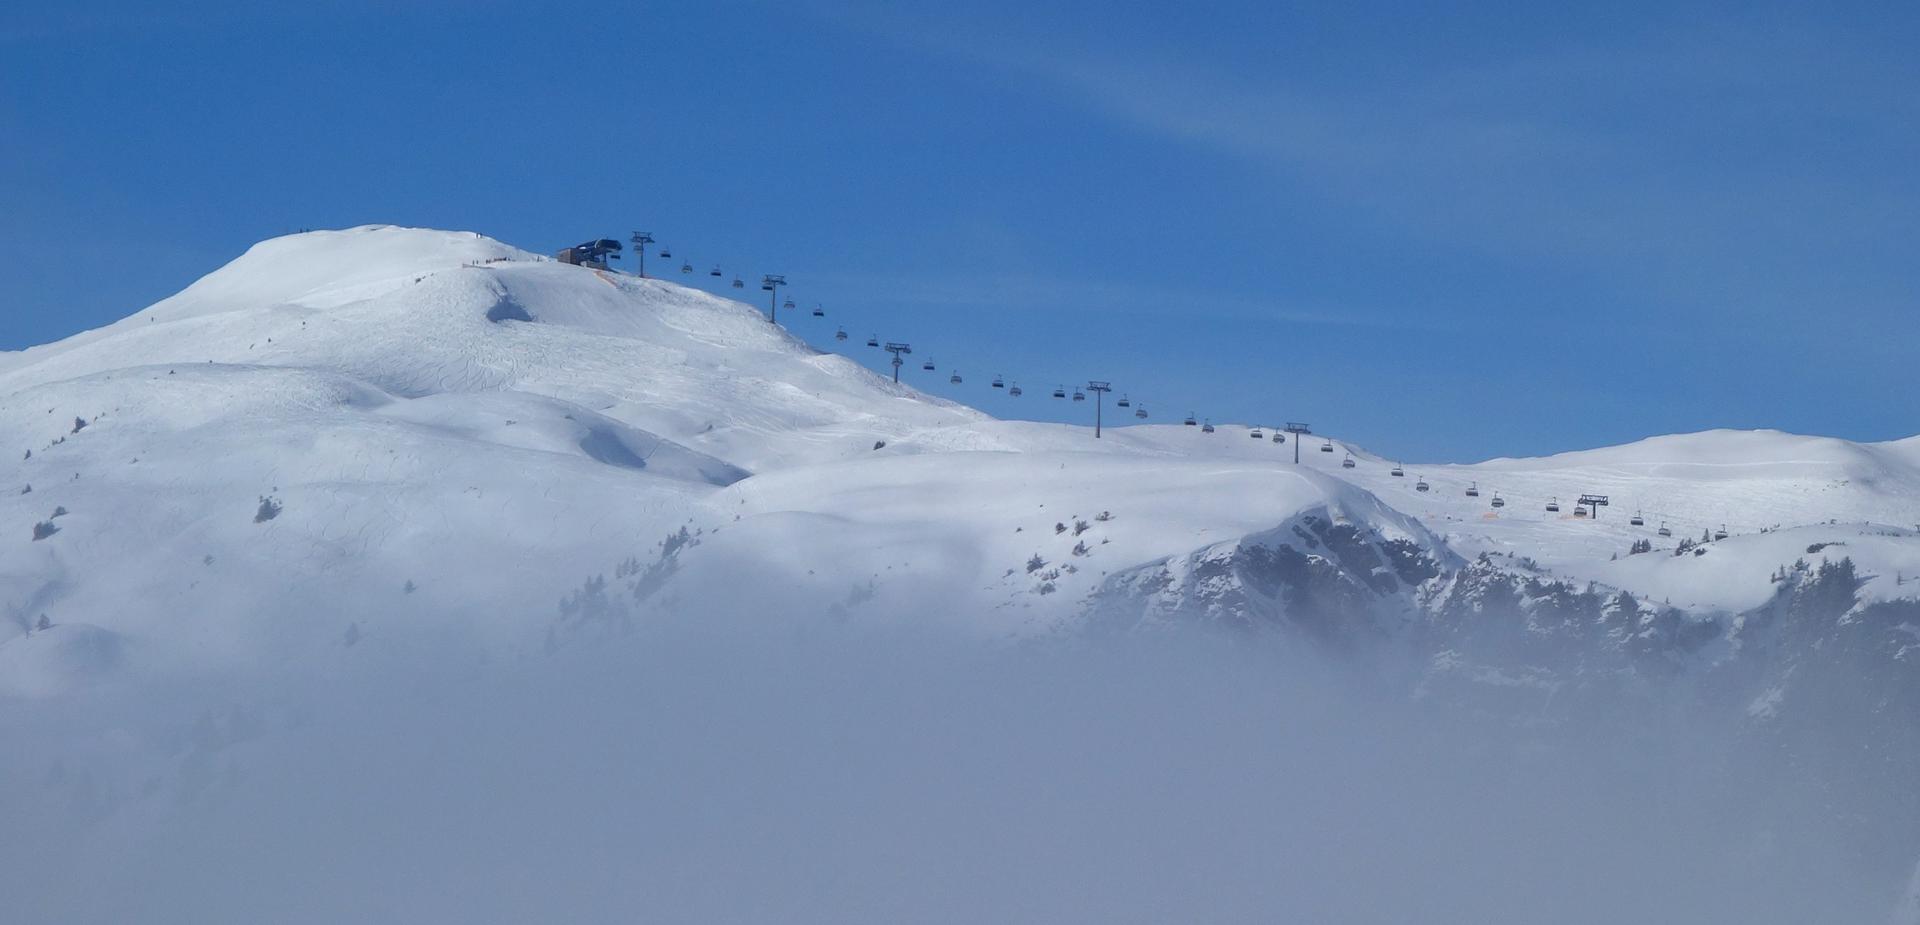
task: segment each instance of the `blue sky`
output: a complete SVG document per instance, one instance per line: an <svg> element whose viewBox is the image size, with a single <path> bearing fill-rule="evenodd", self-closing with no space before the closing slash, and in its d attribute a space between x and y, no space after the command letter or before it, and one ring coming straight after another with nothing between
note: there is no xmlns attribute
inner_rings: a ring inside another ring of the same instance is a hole
<svg viewBox="0 0 1920 925"><path fill-rule="evenodd" d="M863 335L908 341L969 381L925 385L1000 414L1079 419L1084 409L1036 398L1042 387L1106 377L1167 422L1190 410L1219 422L1296 420L1410 461L1547 453L1707 427L1770 427L1872 440L1920 434L1920 315L1920 6L1611 4L1552 11L1538 4L1015 3L648 3L584 8L571 20L551 4L310 2L293 7L189 0L158 7L104 3L0 11L0 248L0 349L48 341L125 315L180 288L260 239L296 229L384 222L477 230L535 250L647 228L699 267L787 274L797 302L827 306L827 324L796 315L792 328L829 349L835 323L857 335L846 350L880 368ZM1032 390L1016 403L984 387L997 372Z"/></svg>

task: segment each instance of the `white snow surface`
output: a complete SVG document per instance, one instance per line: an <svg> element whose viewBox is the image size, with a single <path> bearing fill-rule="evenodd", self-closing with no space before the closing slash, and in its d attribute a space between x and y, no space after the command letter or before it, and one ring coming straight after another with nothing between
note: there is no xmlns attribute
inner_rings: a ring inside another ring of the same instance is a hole
<svg viewBox="0 0 1920 925"><path fill-rule="evenodd" d="M1005 420L889 382L845 357L818 352L745 305L661 281L559 264L473 233L369 226L272 238L177 294L110 326L0 358L0 562L0 693L39 695L110 671L280 658L394 629L373 616L406 609L434 628L513 645L540 636L562 597L631 558L644 567L665 536L685 526L699 541L680 557L665 605L694 598L752 621L825 610L876 623L922 619L926 605L988 636L1052 633L1069 624L1104 575L1270 530L1307 511L1324 510L1447 554L1514 553L1559 576L1599 582L1705 614L1764 602L1774 570L1801 557L1851 555L1880 597L1920 596L1920 437L1874 445L1772 432L1708 431L1544 458L1405 467L1335 438L1309 437L1296 467L1292 447L1229 424L1210 434L1176 424L1112 428L1097 442L1090 428ZM1731 536L1699 556L1672 556L1673 543L1725 524ZM1573 518L1573 500L1586 491L1610 496L1598 519ZM1026 565L1035 555L1062 572L1043 595ZM1656 551L1626 555L1644 537Z"/></svg>

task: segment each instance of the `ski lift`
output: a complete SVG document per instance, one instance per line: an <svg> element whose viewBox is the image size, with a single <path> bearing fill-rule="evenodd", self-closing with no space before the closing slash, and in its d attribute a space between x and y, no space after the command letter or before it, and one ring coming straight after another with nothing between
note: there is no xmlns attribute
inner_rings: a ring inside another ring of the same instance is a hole
<svg viewBox="0 0 1920 925"><path fill-rule="evenodd" d="M744 288L743 280L738 277L735 277L732 282L732 288L740 289Z"/></svg>
<svg viewBox="0 0 1920 925"><path fill-rule="evenodd" d="M691 273L693 269L690 262L683 262L683 263L680 269L683 274Z"/></svg>
<svg viewBox="0 0 1920 925"><path fill-rule="evenodd" d="M1075 389L1072 395L1072 400L1076 402L1082 402L1085 400L1085 396L1084 392L1077 388Z"/></svg>
<svg viewBox="0 0 1920 925"><path fill-rule="evenodd" d="M879 347L880 343L877 338L877 335L871 335L867 342L867 346L872 347Z"/></svg>
<svg viewBox="0 0 1920 925"><path fill-rule="evenodd" d="M672 255L669 246L663 244L659 254L660 259L670 259Z"/></svg>
<svg viewBox="0 0 1920 925"><path fill-rule="evenodd" d="M960 384L963 380L961 375L956 370L950 377L950 383L955 384Z"/></svg>
<svg viewBox="0 0 1920 925"><path fill-rule="evenodd" d="M1573 515L1576 518L1585 518L1588 516L1586 508L1580 505L1577 505Z"/></svg>
<svg viewBox="0 0 1920 925"><path fill-rule="evenodd" d="M1005 383L1001 376L996 375L991 383L991 388L1005 388Z"/></svg>
<svg viewBox="0 0 1920 925"><path fill-rule="evenodd" d="M1657 535L1663 537L1672 537L1672 530L1663 521L1657 531Z"/></svg>
<svg viewBox="0 0 1920 925"><path fill-rule="evenodd" d="M1009 397L1018 397L1023 393L1021 388L1015 383L1010 386L1008 390Z"/></svg>
<svg viewBox="0 0 1920 925"><path fill-rule="evenodd" d="M822 307L817 303L815 307L812 310L812 317L824 317L825 313Z"/></svg>
<svg viewBox="0 0 1920 925"><path fill-rule="evenodd" d="M1397 478L1404 477L1404 469L1397 463L1390 471L1390 475Z"/></svg>
<svg viewBox="0 0 1920 925"><path fill-rule="evenodd" d="M1260 428L1256 427L1249 432L1249 436L1251 439L1258 440L1264 439L1264 434Z"/></svg>
<svg viewBox="0 0 1920 925"><path fill-rule="evenodd" d="M1282 432L1276 431L1272 437L1272 441L1277 444L1282 444L1286 442L1286 435Z"/></svg>
<svg viewBox="0 0 1920 925"><path fill-rule="evenodd" d="M848 335L843 326L836 331L835 338L839 341L844 341L848 340Z"/></svg>
<svg viewBox="0 0 1920 925"><path fill-rule="evenodd" d="M1063 399L1067 396L1063 386L1057 386L1055 390L1052 393L1052 397L1056 399Z"/></svg>
<svg viewBox="0 0 1920 925"><path fill-rule="evenodd" d="M1726 526L1724 523L1719 529L1714 532L1713 537L1716 540L1723 540L1727 538L1729 534Z"/></svg>
<svg viewBox="0 0 1920 925"><path fill-rule="evenodd" d="M1635 526L1643 526L1645 521L1642 515L1639 511L1636 511L1630 519L1630 525Z"/></svg>
<svg viewBox="0 0 1920 925"><path fill-rule="evenodd" d="M1479 497L1480 493L1477 487L1477 481L1470 483L1469 487L1465 490L1465 495L1468 497Z"/></svg>
<svg viewBox="0 0 1920 925"><path fill-rule="evenodd" d="M1504 507L1506 502L1496 492L1492 498L1490 503L1492 508L1499 508Z"/></svg>
<svg viewBox="0 0 1920 925"><path fill-rule="evenodd" d="M721 269L717 264L710 271L709 276L717 278L723 276Z"/></svg>
<svg viewBox="0 0 1920 925"><path fill-rule="evenodd" d="M1343 468L1351 469L1356 467L1356 461L1351 455L1347 455L1341 464Z"/></svg>
<svg viewBox="0 0 1920 925"><path fill-rule="evenodd" d="M784 302L782 306L784 309L793 310L796 306L794 301L789 297Z"/></svg>
<svg viewBox="0 0 1920 925"><path fill-rule="evenodd" d="M1332 441L1328 438L1319 450L1324 453L1333 453L1335 450Z"/></svg>
<svg viewBox="0 0 1920 925"><path fill-rule="evenodd" d="M1557 501L1557 497L1549 499L1544 509L1548 512L1554 512L1556 513L1560 511L1560 507Z"/></svg>
<svg viewBox="0 0 1920 925"><path fill-rule="evenodd" d="M923 370L928 371L935 371L936 367L935 363L930 358L923 363Z"/></svg>
<svg viewBox="0 0 1920 925"><path fill-rule="evenodd" d="M1135 417L1139 419L1145 419L1149 416L1147 410L1143 405L1135 410Z"/></svg>
<svg viewBox="0 0 1920 925"><path fill-rule="evenodd" d="M1184 426L1195 426L1199 423L1193 414L1190 413L1184 420Z"/></svg>
<svg viewBox="0 0 1920 925"><path fill-rule="evenodd" d="M1430 490L1430 486L1422 478L1417 480L1415 487L1415 490L1419 492L1427 492Z"/></svg>
<svg viewBox="0 0 1920 925"><path fill-rule="evenodd" d="M759 288L763 291L774 292L776 287L771 279L764 279ZM790 298L788 307L791 307Z"/></svg>
<svg viewBox="0 0 1920 925"><path fill-rule="evenodd" d="M1202 426L1202 433L1214 433L1215 429L1209 420Z"/></svg>
<svg viewBox="0 0 1920 925"><path fill-rule="evenodd" d="M1122 408L1127 408L1132 406L1130 400L1124 393L1123 396L1118 400L1117 407Z"/></svg>

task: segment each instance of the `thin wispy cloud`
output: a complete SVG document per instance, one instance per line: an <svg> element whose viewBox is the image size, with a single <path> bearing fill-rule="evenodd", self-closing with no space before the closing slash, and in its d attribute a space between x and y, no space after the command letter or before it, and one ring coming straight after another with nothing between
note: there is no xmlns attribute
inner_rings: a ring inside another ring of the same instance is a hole
<svg viewBox="0 0 1920 925"><path fill-rule="evenodd" d="M1805 264L1810 275L1849 246L1875 247L1920 227L1887 186L1912 184L1880 163L1829 165L1822 158L1847 155L1845 138L1860 138L1866 150L1920 152L1920 101L1896 88L1914 86L1920 73L1909 60L1846 51L1844 39L1786 28L1702 22L1633 44L1581 44L1423 73L1391 82L1311 87L1149 50L1078 47L1008 32L984 36L960 22L865 14L837 20L893 41L967 60L1025 86L1050 87L1063 100L1142 133L1248 164L1274 178L1273 195L1317 195L1358 221L1445 246L1495 254L1530 254L1594 264L1629 258L1644 288L1696 295L1761 268L1774 278L1734 297L1746 303L1782 293L1781 267ZM1797 123L1810 130L1792 141L1798 150L1775 150ZM1860 297L1885 296L1887 287L1866 285Z"/></svg>

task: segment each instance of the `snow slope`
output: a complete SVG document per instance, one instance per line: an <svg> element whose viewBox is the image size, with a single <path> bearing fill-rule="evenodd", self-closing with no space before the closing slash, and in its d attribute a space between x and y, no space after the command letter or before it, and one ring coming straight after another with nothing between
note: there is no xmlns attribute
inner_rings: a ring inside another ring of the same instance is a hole
<svg viewBox="0 0 1920 925"><path fill-rule="evenodd" d="M1227 424L1211 435L1179 424L1114 428L1098 442L1086 428L1001 420L892 382L788 335L751 307L661 281L558 264L472 233L371 226L267 240L175 296L100 330L0 357L0 433L13 440L0 471L0 690L46 692L61 678L232 661L264 662L404 630L383 613L418 612L411 626L515 645L547 636L558 615L636 616L699 604L747 618L826 611L879 622L937 617L998 637L1070 628L1106 577L1273 531L1309 512L1331 512L1450 561L1484 552L1524 554L1555 575L1610 584L1701 611L1736 610L1766 598L1770 573L1812 543L1844 541L1885 597L1911 596L1920 508L1920 439L1871 445L1774 433L1708 432L1541 459L1411 468L1403 479L1365 449L1312 437L1297 468L1290 447ZM1662 520L1685 536L1725 522L1735 535L1703 557L1624 556ZM1594 491L1614 498L1597 522L1543 513L1544 499ZM55 628L85 626L90 656L28 654L54 650L33 632L43 614ZM1512 502L1500 512L1462 493L1471 482ZM610 595L593 582L608 573L635 586ZM1631 529L1626 516L1643 507L1650 523Z"/></svg>

